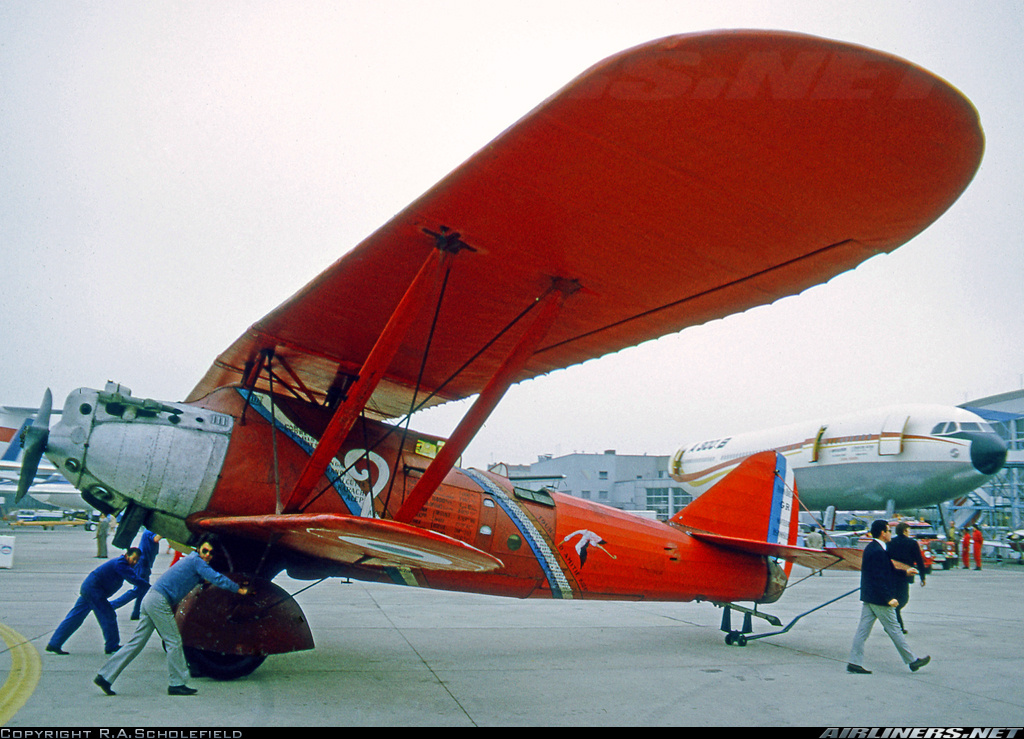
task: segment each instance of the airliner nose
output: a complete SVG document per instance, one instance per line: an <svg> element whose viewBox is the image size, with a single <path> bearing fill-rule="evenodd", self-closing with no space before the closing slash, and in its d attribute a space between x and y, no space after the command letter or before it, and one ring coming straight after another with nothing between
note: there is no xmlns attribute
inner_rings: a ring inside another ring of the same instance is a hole
<svg viewBox="0 0 1024 739"><path fill-rule="evenodd" d="M1003 466L1007 456L1007 445L1002 438L995 434L987 433L988 434L972 435L971 450L971 458L973 466L980 472L987 475L996 474Z"/></svg>

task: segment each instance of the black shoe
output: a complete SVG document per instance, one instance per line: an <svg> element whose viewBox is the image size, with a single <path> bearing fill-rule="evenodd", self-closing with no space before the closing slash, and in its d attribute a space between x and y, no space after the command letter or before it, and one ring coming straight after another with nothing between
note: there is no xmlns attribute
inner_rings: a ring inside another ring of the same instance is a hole
<svg viewBox="0 0 1024 739"><path fill-rule="evenodd" d="M197 690L184 685L168 686L168 695L177 696L188 696L196 694Z"/></svg>
<svg viewBox="0 0 1024 739"><path fill-rule="evenodd" d="M121 645L118 645L118 646L114 648L109 650L105 650L105 654L110 655L114 654L121 649Z"/></svg>
<svg viewBox="0 0 1024 739"><path fill-rule="evenodd" d="M48 652L59 655L68 655L70 652L65 651L58 647L50 645L47 645L46 650Z"/></svg>
<svg viewBox="0 0 1024 739"><path fill-rule="evenodd" d="M117 694L112 690L111 685L106 679L99 675L97 675L93 681L107 696L113 696Z"/></svg>
<svg viewBox="0 0 1024 739"><path fill-rule="evenodd" d="M909 663L910 671L915 672L930 662L930 656L926 656Z"/></svg>
<svg viewBox="0 0 1024 739"><path fill-rule="evenodd" d="M860 674L871 674L871 671L867 670L861 666L856 664L848 663L847 666L847 672L851 673Z"/></svg>

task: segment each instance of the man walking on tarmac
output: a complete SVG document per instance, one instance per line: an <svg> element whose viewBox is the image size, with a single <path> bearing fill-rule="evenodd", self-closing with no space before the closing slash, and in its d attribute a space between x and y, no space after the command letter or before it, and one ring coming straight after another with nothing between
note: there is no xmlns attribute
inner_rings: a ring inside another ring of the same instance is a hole
<svg viewBox="0 0 1024 739"><path fill-rule="evenodd" d="M888 521L880 519L873 522L871 528L872 540L864 550L861 569L861 591L862 611L860 621L853 642L847 666L847 672L858 674L871 674L862 664L865 643L876 619L880 622L902 658L913 673L930 662L930 656L917 658L908 645L896 618L895 609L899 604L897 597L897 584L900 578L906 579L906 575L894 566L885 546L891 538ZM910 568L906 574L917 574L917 570Z"/></svg>

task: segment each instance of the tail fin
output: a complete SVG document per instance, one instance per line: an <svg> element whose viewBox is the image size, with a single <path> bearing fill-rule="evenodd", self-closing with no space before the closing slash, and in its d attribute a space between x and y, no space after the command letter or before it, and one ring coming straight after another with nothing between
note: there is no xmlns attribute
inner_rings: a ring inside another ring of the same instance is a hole
<svg viewBox="0 0 1024 739"><path fill-rule="evenodd" d="M20 438L21 434L27 427L31 425L31 417L23 421L20 428L16 429L5 426L0 426L0 444L7 442L3 452L0 456L0 461L9 462L17 462L22 453Z"/></svg>
<svg viewBox="0 0 1024 739"><path fill-rule="evenodd" d="M785 559L786 563L779 584L784 585L794 562L812 569L860 570L861 552L856 549L813 549L796 546L799 512L798 495L793 474L782 455L769 450L747 458L731 473L672 518L670 523L685 529L691 536L711 545L755 555ZM782 592L777 588L760 602L770 602Z"/></svg>
<svg viewBox="0 0 1024 739"><path fill-rule="evenodd" d="M769 553L773 546L785 547L795 545L798 528L798 498L793 473L782 454L772 451L767 451L751 456L739 464L736 469L674 516L670 522L691 531L709 534L726 539L769 545L762 553Z"/></svg>

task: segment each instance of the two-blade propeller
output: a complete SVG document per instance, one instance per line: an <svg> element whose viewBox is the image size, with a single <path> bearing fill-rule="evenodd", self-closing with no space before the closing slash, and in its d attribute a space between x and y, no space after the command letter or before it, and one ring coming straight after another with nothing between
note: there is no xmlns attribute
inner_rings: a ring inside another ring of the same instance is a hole
<svg viewBox="0 0 1024 739"><path fill-rule="evenodd" d="M35 477L39 464L48 442L50 417L52 406L52 395L50 389L47 389L35 419L23 432L21 442L24 452L24 456L15 499L16 503L20 502L27 492Z"/></svg>

